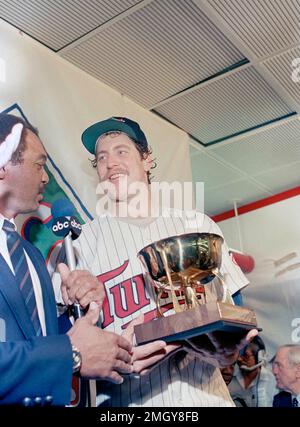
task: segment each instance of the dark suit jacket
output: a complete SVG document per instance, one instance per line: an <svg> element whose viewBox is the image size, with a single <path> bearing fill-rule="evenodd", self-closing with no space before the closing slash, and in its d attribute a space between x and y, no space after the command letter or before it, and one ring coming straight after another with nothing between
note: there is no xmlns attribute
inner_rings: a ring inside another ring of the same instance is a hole
<svg viewBox="0 0 300 427"><path fill-rule="evenodd" d="M28 242L24 241L26 251L33 263L38 274L42 289L47 335L46 337L36 337L34 329L14 276L0 253L0 303L1 337L4 342L0 342L0 404L15 404L22 403L27 397L27 403L31 404L48 402L57 405L64 405L70 402L72 370L72 357L70 339L65 335L59 335L55 300L51 280L45 265L45 262L40 252Z"/></svg>
<svg viewBox="0 0 300 427"><path fill-rule="evenodd" d="M273 401L273 407L292 407L292 399L291 394L285 391L282 391L280 392L274 396Z"/></svg>

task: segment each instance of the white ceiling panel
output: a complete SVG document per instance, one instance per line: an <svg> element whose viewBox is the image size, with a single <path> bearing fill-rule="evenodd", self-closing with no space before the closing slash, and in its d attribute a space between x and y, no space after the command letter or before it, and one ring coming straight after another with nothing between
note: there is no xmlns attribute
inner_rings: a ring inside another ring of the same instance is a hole
<svg viewBox="0 0 300 427"><path fill-rule="evenodd" d="M220 182L224 184L229 182L236 181L243 178L243 174L235 170L229 166L224 165L219 161L202 152L197 155L191 156L193 179L194 182L204 182L205 188L207 190L220 185Z"/></svg>
<svg viewBox="0 0 300 427"><path fill-rule="evenodd" d="M249 67L209 84L200 86L195 90L174 99L155 109L161 115L177 125L205 144L234 134L259 125L287 114L291 111L290 107L286 104L253 67Z"/></svg>
<svg viewBox="0 0 300 427"><path fill-rule="evenodd" d="M271 189L274 194L279 193L288 189L300 186L300 160L293 163L270 170L265 173L260 174L254 177L258 182L266 186Z"/></svg>
<svg viewBox="0 0 300 427"><path fill-rule="evenodd" d="M233 209L234 203L233 205L234 200L238 200L238 206L241 206L263 198L267 197L271 195L271 193L262 190L254 184L250 182L245 179L232 183L207 191L205 189L205 196L204 205L205 211L208 211L215 215L215 214L229 210Z"/></svg>
<svg viewBox="0 0 300 427"><path fill-rule="evenodd" d="M191 158L195 156L201 155L200 154L205 152L205 149L199 145L199 149L197 143L197 148L193 148L195 147L192 145L189 146L189 149Z"/></svg>
<svg viewBox="0 0 300 427"><path fill-rule="evenodd" d="M211 7L226 23L230 28L252 52L254 57L258 58L270 55L299 43L300 37L300 0L205 0Z"/></svg>
<svg viewBox="0 0 300 427"><path fill-rule="evenodd" d="M299 79L300 73L300 62L298 62L298 72L296 69L296 64L294 67L292 64L295 59L300 58L300 44L298 47L287 51L281 54L271 58L267 60L262 63L266 68L287 92L293 100L300 105L300 82L297 83L292 77L293 71ZM300 26L300 20L299 22L299 28Z"/></svg>
<svg viewBox="0 0 300 427"><path fill-rule="evenodd" d="M264 171L268 171L281 166L289 164L300 158L300 120L294 120L283 124L237 141L213 148L212 151L214 155L228 162L232 165L239 168L248 174L254 176Z"/></svg>
<svg viewBox="0 0 300 427"><path fill-rule="evenodd" d="M59 50L76 39L84 35L130 7L138 3L141 0L44 0L0 0L0 17L30 35L44 44L54 50Z"/></svg>
<svg viewBox="0 0 300 427"><path fill-rule="evenodd" d="M244 56L202 12L191 0L161 0L153 2L103 30L89 39L62 53L63 57L84 70L147 108L176 93L242 60Z"/></svg>

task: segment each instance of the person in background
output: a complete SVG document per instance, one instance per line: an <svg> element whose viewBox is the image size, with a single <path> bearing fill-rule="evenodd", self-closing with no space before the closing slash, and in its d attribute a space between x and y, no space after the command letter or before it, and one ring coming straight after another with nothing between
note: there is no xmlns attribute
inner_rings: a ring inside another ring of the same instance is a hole
<svg viewBox="0 0 300 427"><path fill-rule="evenodd" d="M282 345L277 351L273 361L273 366L272 368L273 374L276 380L276 385L281 391L273 397L273 407L300 407L300 345L298 344Z"/></svg>
<svg viewBox="0 0 300 427"><path fill-rule="evenodd" d="M235 364L234 364L227 366L223 368L220 368L221 374L223 378L226 385L228 386L230 383L233 377L234 373Z"/></svg>
<svg viewBox="0 0 300 427"><path fill-rule="evenodd" d="M263 340L257 335L241 352L237 361L232 379L228 386L232 398L236 405L236 406L251 407L271 407L274 393L274 380L271 372L266 368L267 362L267 356L265 346Z"/></svg>

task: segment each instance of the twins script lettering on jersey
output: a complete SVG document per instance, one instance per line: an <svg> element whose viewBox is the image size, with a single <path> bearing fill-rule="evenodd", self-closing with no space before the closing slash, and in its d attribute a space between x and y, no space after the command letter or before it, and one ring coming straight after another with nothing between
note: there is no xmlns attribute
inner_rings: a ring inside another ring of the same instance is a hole
<svg viewBox="0 0 300 427"><path fill-rule="evenodd" d="M139 274L121 282L109 288L107 282L121 275L126 269L130 260L126 260L121 266L117 268L97 276L98 280L103 283L106 294L102 307L103 317L102 327L105 328L115 321L115 317L123 319L132 315L146 306L150 305L150 299L146 291L146 286L143 275ZM173 309L173 304L168 294L164 292L161 296L161 312L164 313L172 309ZM153 320L157 315L157 309L143 310L144 316L144 323ZM110 307L108 296L109 293L112 297L113 307ZM178 299L179 305L184 304L184 299L182 296ZM122 329L126 329L128 322L127 322L122 325ZM136 296L134 299L134 294L133 287L136 287ZM180 293L176 291L177 297L180 297ZM124 301L126 301L126 306L124 306ZM123 293L124 298L121 297ZM115 313L115 316L111 313Z"/></svg>
<svg viewBox="0 0 300 427"><path fill-rule="evenodd" d="M144 307L149 304L150 300L146 293L146 292L144 279L142 273L119 283L110 288L106 285L108 281L117 277L125 271L129 263L127 259L120 267L97 276L98 280L103 283L107 295L110 293L113 298L114 310L116 317L125 318L133 314ZM114 322L114 317L111 313L107 296L106 296L103 305L103 320L102 327L105 328ZM136 293L138 300L134 300L133 286L136 285ZM126 306L124 306L121 293L125 296ZM155 315L155 310L153 310L153 318Z"/></svg>

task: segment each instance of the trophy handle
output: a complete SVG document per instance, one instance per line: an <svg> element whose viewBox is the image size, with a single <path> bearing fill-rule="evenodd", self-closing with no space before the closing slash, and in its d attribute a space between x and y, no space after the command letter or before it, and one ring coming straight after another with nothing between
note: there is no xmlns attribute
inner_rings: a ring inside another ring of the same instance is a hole
<svg viewBox="0 0 300 427"><path fill-rule="evenodd" d="M157 317L164 317L162 312L161 309L160 303L161 295L163 294L164 290L161 288L156 288L156 303L157 313Z"/></svg>
<svg viewBox="0 0 300 427"><path fill-rule="evenodd" d="M222 299L221 302L225 303L227 299L227 296L228 288L225 282L224 277L218 268L216 268L212 270L212 272L220 281L222 285L223 293Z"/></svg>
<svg viewBox="0 0 300 427"><path fill-rule="evenodd" d="M171 276L170 270L168 264L167 257L165 252L164 249L161 249L160 252L161 253L164 266L167 276L170 288L171 295L174 309L175 309L175 312L178 313L182 311L182 310L179 304L176 296L175 289Z"/></svg>

